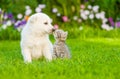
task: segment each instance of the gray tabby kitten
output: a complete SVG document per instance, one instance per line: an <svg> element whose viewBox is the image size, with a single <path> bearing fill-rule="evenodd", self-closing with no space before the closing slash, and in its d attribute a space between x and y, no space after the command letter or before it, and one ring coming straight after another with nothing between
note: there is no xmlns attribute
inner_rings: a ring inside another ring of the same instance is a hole
<svg viewBox="0 0 120 79"><path fill-rule="evenodd" d="M66 41L68 32L64 32L63 30L56 30L53 35L54 35L54 37L56 41L53 46L53 58L70 58L70 53L68 48L65 42Z"/></svg>

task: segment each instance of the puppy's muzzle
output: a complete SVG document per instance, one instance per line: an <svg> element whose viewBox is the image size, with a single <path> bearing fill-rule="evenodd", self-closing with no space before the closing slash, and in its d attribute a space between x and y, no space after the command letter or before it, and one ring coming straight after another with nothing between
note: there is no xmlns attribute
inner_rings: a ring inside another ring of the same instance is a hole
<svg viewBox="0 0 120 79"><path fill-rule="evenodd" d="M53 32L57 29L53 28L52 31Z"/></svg>

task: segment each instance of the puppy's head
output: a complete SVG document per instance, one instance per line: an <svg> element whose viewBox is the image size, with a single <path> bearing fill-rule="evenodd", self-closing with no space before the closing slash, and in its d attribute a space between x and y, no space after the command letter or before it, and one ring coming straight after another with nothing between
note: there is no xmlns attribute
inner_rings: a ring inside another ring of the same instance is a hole
<svg viewBox="0 0 120 79"><path fill-rule="evenodd" d="M51 22L52 24L52 20L49 18L50 17L43 13L35 13L37 14L33 14L30 18L29 17L28 24L33 25L31 26L33 30L34 28L36 32L37 31L48 34L52 33L54 30L55 32L55 30L52 25Z"/></svg>

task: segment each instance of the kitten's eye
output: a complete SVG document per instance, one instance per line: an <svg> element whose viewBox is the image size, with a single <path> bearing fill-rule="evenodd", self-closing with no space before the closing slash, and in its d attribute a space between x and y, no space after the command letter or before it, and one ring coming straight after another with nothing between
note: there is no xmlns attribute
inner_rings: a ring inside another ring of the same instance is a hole
<svg viewBox="0 0 120 79"><path fill-rule="evenodd" d="M47 22L43 23L46 25L49 23Z"/></svg>

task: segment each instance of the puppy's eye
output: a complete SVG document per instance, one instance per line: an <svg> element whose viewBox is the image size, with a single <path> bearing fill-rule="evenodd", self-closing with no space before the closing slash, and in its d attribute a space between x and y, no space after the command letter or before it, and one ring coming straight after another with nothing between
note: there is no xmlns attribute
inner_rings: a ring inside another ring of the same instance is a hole
<svg viewBox="0 0 120 79"><path fill-rule="evenodd" d="M49 23L47 22L43 23L46 25Z"/></svg>

